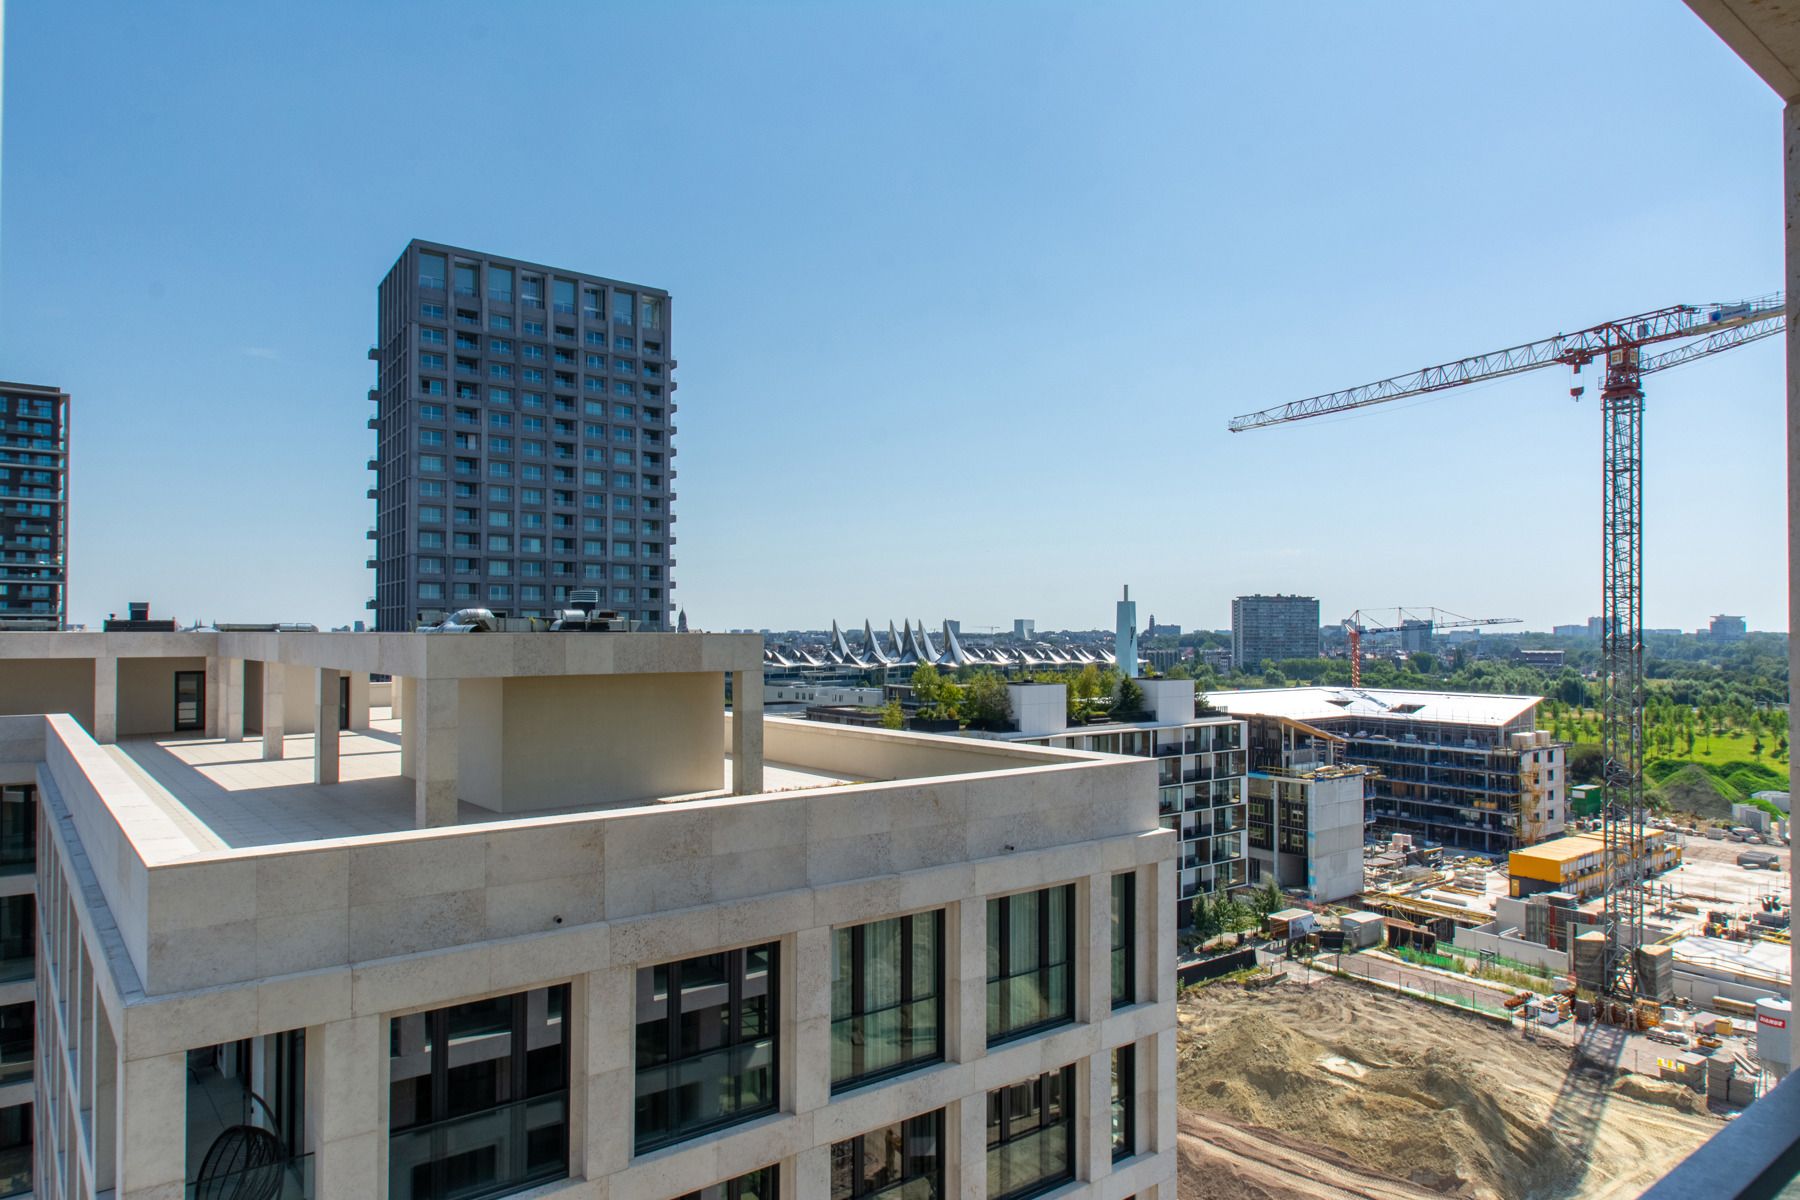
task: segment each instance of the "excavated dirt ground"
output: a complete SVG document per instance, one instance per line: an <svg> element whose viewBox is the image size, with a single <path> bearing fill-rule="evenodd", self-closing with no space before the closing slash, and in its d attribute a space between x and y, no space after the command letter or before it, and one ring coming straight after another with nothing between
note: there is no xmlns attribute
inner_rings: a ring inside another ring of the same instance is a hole
<svg viewBox="0 0 1800 1200"><path fill-rule="evenodd" d="M1252 992L1227 982L1191 991L1180 1003L1179 1068L1181 1200L1342 1200L1420 1200L1441 1195L1491 1200L1625 1200L1636 1195L1723 1125L1691 1091L1574 1060L1567 1047L1527 1040L1519 1033L1439 1006L1328 978L1308 985L1293 981Z"/></svg>

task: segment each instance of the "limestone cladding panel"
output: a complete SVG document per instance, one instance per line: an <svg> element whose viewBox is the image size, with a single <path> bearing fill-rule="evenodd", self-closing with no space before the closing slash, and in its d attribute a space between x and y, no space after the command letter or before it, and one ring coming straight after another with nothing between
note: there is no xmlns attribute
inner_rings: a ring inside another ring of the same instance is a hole
<svg viewBox="0 0 1800 1200"><path fill-rule="evenodd" d="M31 659L10 659L0 665L0 714L70 713L91 732L93 721L93 664L91 660L78 658L35 658ZM21 635L9 633L8 638Z"/></svg>

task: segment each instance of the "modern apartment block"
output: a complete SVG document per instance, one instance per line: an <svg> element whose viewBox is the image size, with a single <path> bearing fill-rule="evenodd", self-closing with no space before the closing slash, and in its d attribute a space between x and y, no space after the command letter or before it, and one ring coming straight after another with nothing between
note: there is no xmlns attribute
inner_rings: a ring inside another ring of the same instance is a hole
<svg viewBox="0 0 1800 1200"><path fill-rule="evenodd" d="M68 467L69 396L54 387L0 382L0 626L60 629L67 621Z"/></svg>
<svg viewBox="0 0 1800 1200"><path fill-rule="evenodd" d="M376 434L373 541L377 591L371 603L379 630L410 630L425 615L481 606L501 616L542 616L567 607L573 589L597 589L602 605L651 630L672 628L674 397L670 296L661 290L415 239L378 287L379 337L369 356L380 364L369 426Z"/></svg>
<svg viewBox="0 0 1800 1200"><path fill-rule="evenodd" d="M1315 903L1334 902L1362 893L1365 808L1373 781L1369 768L1341 762L1345 739L1289 718L1254 715L1247 720L1250 769L1247 782L1247 804L1250 883L1272 880L1284 889L1302 892Z"/></svg>
<svg viewBox="0 0 1800 1200"><path fill-rule="evenodd" d="M1445 845L1498 855L1561 833L1567 818L1566 746L1535 726L1541 697L1334 687L1302 687L1209 693L1206 704L1235 716L1282 718L1342 739L1340 762L1370 768L1374 780L1365 816L1374 833L1405 832Z"/></svg>
<svg viewBox="0 0 1800 1200"><path fill-rule="evenodd" d="M466 1200L515 1195L593 1200L855 1200L861 1197L1175 1199L1175 839L1157 819L1153 763L1066 750L763 718L759 636L701 634L12 633L0 639L0 713L0 816L35 814L35 885L42 917L0 963L35 958L35 1056L0 1053L0 1081L36 1076L31 1119L0 1142L33 1149L39 1200L241 1195L326 1200ZM722 711L728 677L740 711Z"/></svg>
<svg viewBox="0 0 1800 1200"><path fill-rule="evenodd" d="M1197 716L1193 681L1140 679L1148 710L1142 719L1070 727L1067 722L1065 689L1063 684L1007 684L1016 733L996 735L1008 741L1085 751L1153 758L1157 762L1158 813L1162 826L1180 837L1176 918L1185 926L1192 898L1201 894L1217 896L1245 886L1250 880L1246 846L1246 722L1223 715Z"/></svg>
<svg viewBox="0 0 1800 1200"><path fill-rule="evenodd" d="M1320 651L1319 603L1315 597L1259 594L1235 597L1232 602L1232 645L1233 665L1241 671L1256 672L1264 660L1277 662L1297 658L1318 658Z"/></svg>

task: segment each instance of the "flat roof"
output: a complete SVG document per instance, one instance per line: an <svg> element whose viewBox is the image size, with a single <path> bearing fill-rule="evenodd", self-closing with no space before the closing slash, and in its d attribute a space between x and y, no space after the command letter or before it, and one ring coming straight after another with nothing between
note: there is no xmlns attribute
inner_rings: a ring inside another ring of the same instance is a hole
<svg viewBox="0 0 1800 1200"><path fill-rule="evenodd" d="M1561 862L1603 852L1604 844L1601 839L1585 835L1569 835L1511 851L1511 856Z"/></svg>
<svg viewBox="0 0 1800 1200"><path fill-rule="evenodd" d="M1502 726L1525 716L1543 699L1537 696L1321 686L1257 689L1202 693L1203 700L1210 706L1238 716L1267 716L1307 722L1356 716L1417 722Z"/></svg>
<svg viewBox="0 0 1800 1200"><path fill-rule="evenodd" d="M288 735L283 760L262 761L258 738L232 743L215 738L170 735L126 738L102 748L191 841L196 852L291 844L415 830L414 781L400 774L400 721L374 720L369 730L340 732L340 783L316 784L313 778L313 734ZM721 790L665 796L623 805L583 805L570 808L501 812L465 802L458 804L458 826L730 796L732 792L732 757L727 753ZM868 777L792 764L764 762L764 794L867 782Z"/></svg>

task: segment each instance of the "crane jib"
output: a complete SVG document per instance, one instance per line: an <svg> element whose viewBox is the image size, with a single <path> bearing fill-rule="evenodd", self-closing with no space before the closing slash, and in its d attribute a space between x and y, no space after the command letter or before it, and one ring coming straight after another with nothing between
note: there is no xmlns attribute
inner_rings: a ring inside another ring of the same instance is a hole
<svg viewBox="0 0 1800 1200"><path fill-rule="evenodd" d="M1425 368L1416 372L1317 396L1233 418L1227 426L1231 433L1336 413L1558 365L1579 367L1614 349L1688 339L1707 339L1696 348L1682 347L1645 360L1643 370L1662 369L1769 336L1783 328L1785 311L1784 295L1777 293L1755 299L1724 304L1674 306L1603 323L1583 330Z"/></svg>

